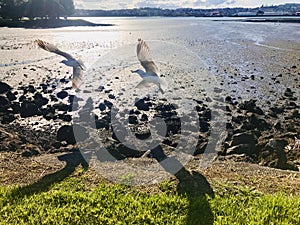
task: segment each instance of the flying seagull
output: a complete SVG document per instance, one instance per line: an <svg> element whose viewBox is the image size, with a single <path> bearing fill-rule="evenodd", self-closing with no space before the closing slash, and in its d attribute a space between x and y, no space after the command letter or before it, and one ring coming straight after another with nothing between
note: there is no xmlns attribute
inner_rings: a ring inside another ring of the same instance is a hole
<svg viewBox="0 0 300 225"><path fill-rule="evenodd" d="M145 70L146 71L144 71L140 69L135 70L131 70L132 73L136 73L140 75L140 76L143 80L137 85L137 87L141 87L146 86L150 83L154 83L158 86L161 93L165 93L164 92L161 86L165 83L164 82L159 76L158 68L154 62L151 55L150 49L146 42L143 40L139 38L138 40L137 49L137 57L141 64Z"/></svg>
<svg viewBox="0 0 300 225"><path fill-rule="evenodd" d="M41 48L47 51L57 54L66 58L68 60L63 60L60 62L68 66L73 67L72 87L72 88L77 89L80 85L82 81L83 74L83 70L85 70L86 69L83 63L80 59L75 59L73 56L68 53L64 52L60 50L54 45L38 39L38 40L35 41L38 45Z"/></svg>

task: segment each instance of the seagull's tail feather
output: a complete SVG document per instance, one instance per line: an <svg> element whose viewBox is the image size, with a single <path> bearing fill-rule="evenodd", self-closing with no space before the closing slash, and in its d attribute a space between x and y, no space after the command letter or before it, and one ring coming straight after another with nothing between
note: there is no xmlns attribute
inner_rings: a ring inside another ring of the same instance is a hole
<svg viewBox="0 0 300 225"><path fill-rule="evenodd" d="M38 46L43 49L47 51L50 51L45 42L39 39L37 39L36 41L35 39L35 44L36 42Z"/></svg>
<svg viewBox="0 0 300 225"><path fill-rule="evenodd" d="M73 89L77 89L81 86L82 82L82 80L80 78L76 77L72 79L72 87Z"/></svg>

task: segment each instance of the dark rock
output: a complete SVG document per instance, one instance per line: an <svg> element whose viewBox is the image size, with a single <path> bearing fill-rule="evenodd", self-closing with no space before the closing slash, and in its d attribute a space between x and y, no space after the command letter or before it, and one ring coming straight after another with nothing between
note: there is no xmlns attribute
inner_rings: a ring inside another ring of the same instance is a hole
<svg viewBox="0 0 300 225"><path fill-rule="evenodd" d="M104 86L100 86L97 88L97 92L98 91L100 92L104 90Z"/></svg>
<svg viewBox="0 0 300 225"><path fill-rule="evenodd" d="M143 121L148 121L148 116L145 114L142 115L140 120Z"/></svg>
<svg viewBox="0 0 300 225"><path fill-rule="evenodd" d="M19 97L19 102L22 102L26 100L26 97L27 96L23 95Z"/></svg>
<svg viewBox="0 0 300 225"><path fill-rule="evenodd" d="M10 107L12 108L12 112L15 114L21 113L20 112L20 104L17 102L13 102Z"/></svg>
<svg viewBox="0 0 300 225"><path fill-rule="evenodd" d="M200 139L197 144L196 148L193 154L194 156L199 154L203 154L204 153L206 148L208 144L208 142L206 141L204 141Z"/></svg>
<svg viewBox="0 0 300 225"><path fill-rule="evenodd" d="M291 89L289 88L287 88L284 93L284 96L289 97L293 97L293 93Z"/></svg>
<svg viewBox="0 0 300 225"><path fill-rule="evenodd" d="M145 133L135 133L136 138L143 140L144 140L150 137L151 135L151 133L149 132Z"/></svg>
<svg viewBox="0 0 300 225"><path fill-rule="evenodd" d="M63 99L67 97L68 96L68 92L64 91L61 91L57 93L57 97L61 99Z"/></svg>
<svg viewBox="0 0 300 225"><path fill-rule="evenodd" d="M247 110L245 111L256 113L260 115L264 115L264 113L261 108L260 109L257 105L256 107L256 100L250 99L252 100L246 101L244 102L239 105L239 108L243 110Z"/></svg>
<svg viewBox="0 0 300 225"><path fill-rule="evenodd" d="M69 144L75 144L76 142L80 142L86 140L88 137L88 133L85 127L75 124L73 126L65 125L60 128L59 129L57 133L57 140L61 142L65 141Z"/></svg>
<svg viewBox="0 0 300 225"><path fill-rule="evenodd" d="M50 112L45 115L42 116L47 120L53 120L57 119L57 117L54 113Z"/></svg>
<svg viewBox="0 0 300 225"><path fill-rule="evenodd" d="M57 103L59 104L54 104L54 106L53 107L59 111L61 111L65 112L70 111L71 106L63 103Z"/></svg>
<svg viewBox="0 0 300 225"><path fill-rule="evenodd" d="M59 149L62 145L60 144L62 143L57 141L53 143L52 146L57 149Z"/></svg>
<svg viewBox="0 0 300 225"><path fill-rule="evenodd" d="M106 110L106 105L104 103L100 103L99 105L99 109L102 111Z"/></svg>
<svg viewBox="0 0 300 225"><path fill-rule="evenodd" d="M226 96L225 99L226 102L231 103L232 103L232 97L230 96Z"/></svg>
<svg viewBox="0 0 300 225"><path fill-rule="evenodd" d="M200 121L200 131L203 132L208 132L210 127L210 124L205 121Z"/></svg>
<svg viewBox="0 0 300 225"><path fill-rule="evenodd" d="M250 155L254 153L253 148L254 147L248 144L240 144L235 146L234 146L227 149L226 152L227 155L236 154L243 154Z"/></svg>
<svg viewBox="0 0 300 225"><path fill-rule="evenodd" d="M28 87L28 91L31 93L35 93L36 91L36 90L33 85L29 85Z"/></svg>
<svg viewBox="0 0 300 225"><path fill-rule="evenodd" d="M39 152L37 150L31 149L32 150L27 150L23 152L22 151L22 156L25 157L31 157L37 155L39 155Z"/></svg>
<svg viewBox="0 0 300 225"><path fill-rule="evenodd" d="M59 99L55 96L51 94L50 96L50 100L54 102L57 102L58 100Z"/></svg>
<svg viewBox="0 0 300 225"><path fill-rule="evenodd" d="M63 78L59 80L61 81L59 82L64 83L68 83L68 81L64 78Z"/></svg>
<svg viewBox="0 0 300 225"><path fill-rule="evenodd" d="M21 103L20 113L21 117L26 118L24 117L29 117L37 115L39 113L38 106L34 103L36 102L30 101L28 101L26 100Z"/></svg>
<svg viewBox="0 0 300 225"><path fill-rule="evenodd" d="M132 115L130 115L129 118L129 123L132 124L138 124L138 120L136 116Z"/></svg>
<svg viewBox="0 0 300 225"><path fill-rule="evenodd" d="M49 100L47 98L43 97L43 95L39 93L36 93L33 97L35 101L35 103L39 108L43 106L44 105L48 104Z"/></svg>
<svg viewBox="0 0 300 225"><path fill-rule="evenodd" d="M11 104L10 103L9 99L5 98L7 97L1 96L0 97L0 108L2 109L7 107Z"/></svg>
<svg viewBox="0 0 300 225"><path fill-rule="evenodd" d="M263 119L257 117L257 115L253 114L251 114L248 119L250 124L251 124L256 128L261 131L267 130L271 129L271 125L268 123Z"/></svg>
<svg viewBox="0 0 300 225"><path fill-rule="evenodd" d="M246 117L242 115L237 115L239 116L233 116L232 119L233 122L238 124L242 124L244 121L245 123Z"/></svg>
<svg viewBox="0 0 300 225"><path fill-rule="evenodd" d="M9 87L11 86L6 83L0 81L0 94L3 94L11 90L13 88Z"/></svg>
<svg viewBox="0 0 300 225"><path fill-rule="evenodd" d="M167 118L169 119L165 119L165 122L167 126L167 134L178 134L181 130L181 122L180 118ZM159 125L157 126L155 127L157 127L161 126Z"/></svg>
<svg viewBox="0 0 300 225"><path fill-rule="evenodd" d="M72 121L72 116L70 115L63 115L62 118L63 121L68 122Z"/></svg>
<svg viewBox="0 0 300 225"><path fill-rule="evenodd" d="M4 116L3 114L2 121L1 119L2 124L8 124L12 122L16 119L14 115L12 114L5 114Z"/></svg>
<svg viewBox="0 0 300 225"><path fill-rule="evenodd" d="M111 94L110 94L107 96L111 99L115 99L115 96Z"/></svg>
<svg viewBox="0 0 300 225"><path fill-rule="evenodd" d="M149 107L145 102L143 99L138 100L135 104L135 106L139 109L137 110L149 111L150 108Z"/></svg>
<svg viewBox="0 0 300 225"><path fill-rule="evenodd" d="M255 146L255 145L257 142L257 138L253 133L249 132L245 132L243 133L238 133L233 135L232 138L231 146L234 146L242 144L247 144L251 146Z"/></svg>
<svg viewBox="0 0 300 225"><path fill-rule="evenodd" d="M207 109L202 112L202 116L206 121L210 121L212 118L211 110Z"/></svg>
<svg viewBox="0 0 300 225"><path fill-rule="evenodd" d="M13 101L17 99L16 95L9 90L6 94L6 95L9 100L9 101Z"/></svg>
<svg viewBox="0 0 300 225"><path fill-rule="evenodd" d="M113 155L115 158L119 160L124 159L129 157L134 158L139 157L143 155L143 152L142 152L129 148L122 144L118 144L116 149L108 149L109 153Z"/></svg>
<svg viewBox="0 0 300 225"><path fill-rule="evenodd" d="M104 100L104 104L110 109L112 108L113 104L113 103L107 100Z"/></svg>
<svg viewBox="0 0 300 225"><path fill-rule="evenodd" d="M40 110L43 116L44 114L44 116L47 115L49 113L55 114L55 108L51 106L46 107L48 108L41 108Z"/></svg>
<svg viewBox="0 0 300 225"><path fill-rule="evenodd" d="M272 107L270 108L272 112L276 113L277 114L282 114L284 111L284 107L282 106L283 107L278 106L276 107Z"/></svg>

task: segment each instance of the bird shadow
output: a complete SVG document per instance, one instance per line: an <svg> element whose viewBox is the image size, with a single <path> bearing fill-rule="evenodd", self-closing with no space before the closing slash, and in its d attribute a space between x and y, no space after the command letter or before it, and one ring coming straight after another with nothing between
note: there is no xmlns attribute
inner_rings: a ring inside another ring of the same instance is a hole
<svg viewBox="0 0 300 225"><path fill-rule="evenodd" d="M43 192L47 192L51 187L53 185L62 181L71 175L80 164L85 169L89 166L79 151L73 151L75 152L65 154L58 156L58 160L63 161L67 164L60 170L54 173L46 175L39 180L34 183L29 185L16 188L12 193L12 197L16 197L21 198L25 196L29 196L35 194L37 194Z"/></svg>
<svg viewBox="0 0 300 225"><path fill-rule="evenodd" d="M214 193L209 183L204 176L199 173L194 171L190 172L176 159L167 157L160 146L159 146L151 150L152 157L156 159L167 172L172 173L169 166L161 163L164 159L168 158L173 166L179 167L181 168L175 175L178 181L177 189L177 193L183 197L188 199L188 212L186 222L186 224L195 225L206 225L213 224L214 218L208 200L207 196L214 197ZM63 169L51 174L46 175L39 180L32 184L14 189L11 194L11 197L15 199L19 199L23 197L32 195L48 191L53 185L62 181L71 175L80 164L84 169L88 168L88 164L79 151L74 151L57 157L58 159L65 162L66 164Z"/></svg>
<svg viewBox="0 0 300 225"><path fill-rule="evenodd" d="M166 171L172 174L172 168L182 168L174 174L178 181L177 190L178 194L188 198L189 203L187 219L185 224L196 225L206 225L213 224L214 218L207 196L214 198L214 192L211 186L207 180L203 175L195 171L189 172L176 158L168 157L165 155L161 147L162 146L158 146L151 150L152 157L154 157ZM166 159L169 159L167 164L161 163Z"/></svg>

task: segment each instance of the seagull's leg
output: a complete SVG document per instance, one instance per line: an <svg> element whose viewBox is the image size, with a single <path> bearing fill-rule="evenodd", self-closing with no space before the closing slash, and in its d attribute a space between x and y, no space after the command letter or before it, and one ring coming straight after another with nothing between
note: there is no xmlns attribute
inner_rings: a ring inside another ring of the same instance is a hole
<svg viewBox="0 0 300 225"><path fill-rule="evenodd" d="M163 88L162 90L160 83L158 86L159 87L159 91L163 94L164 94Z"/></svg>

